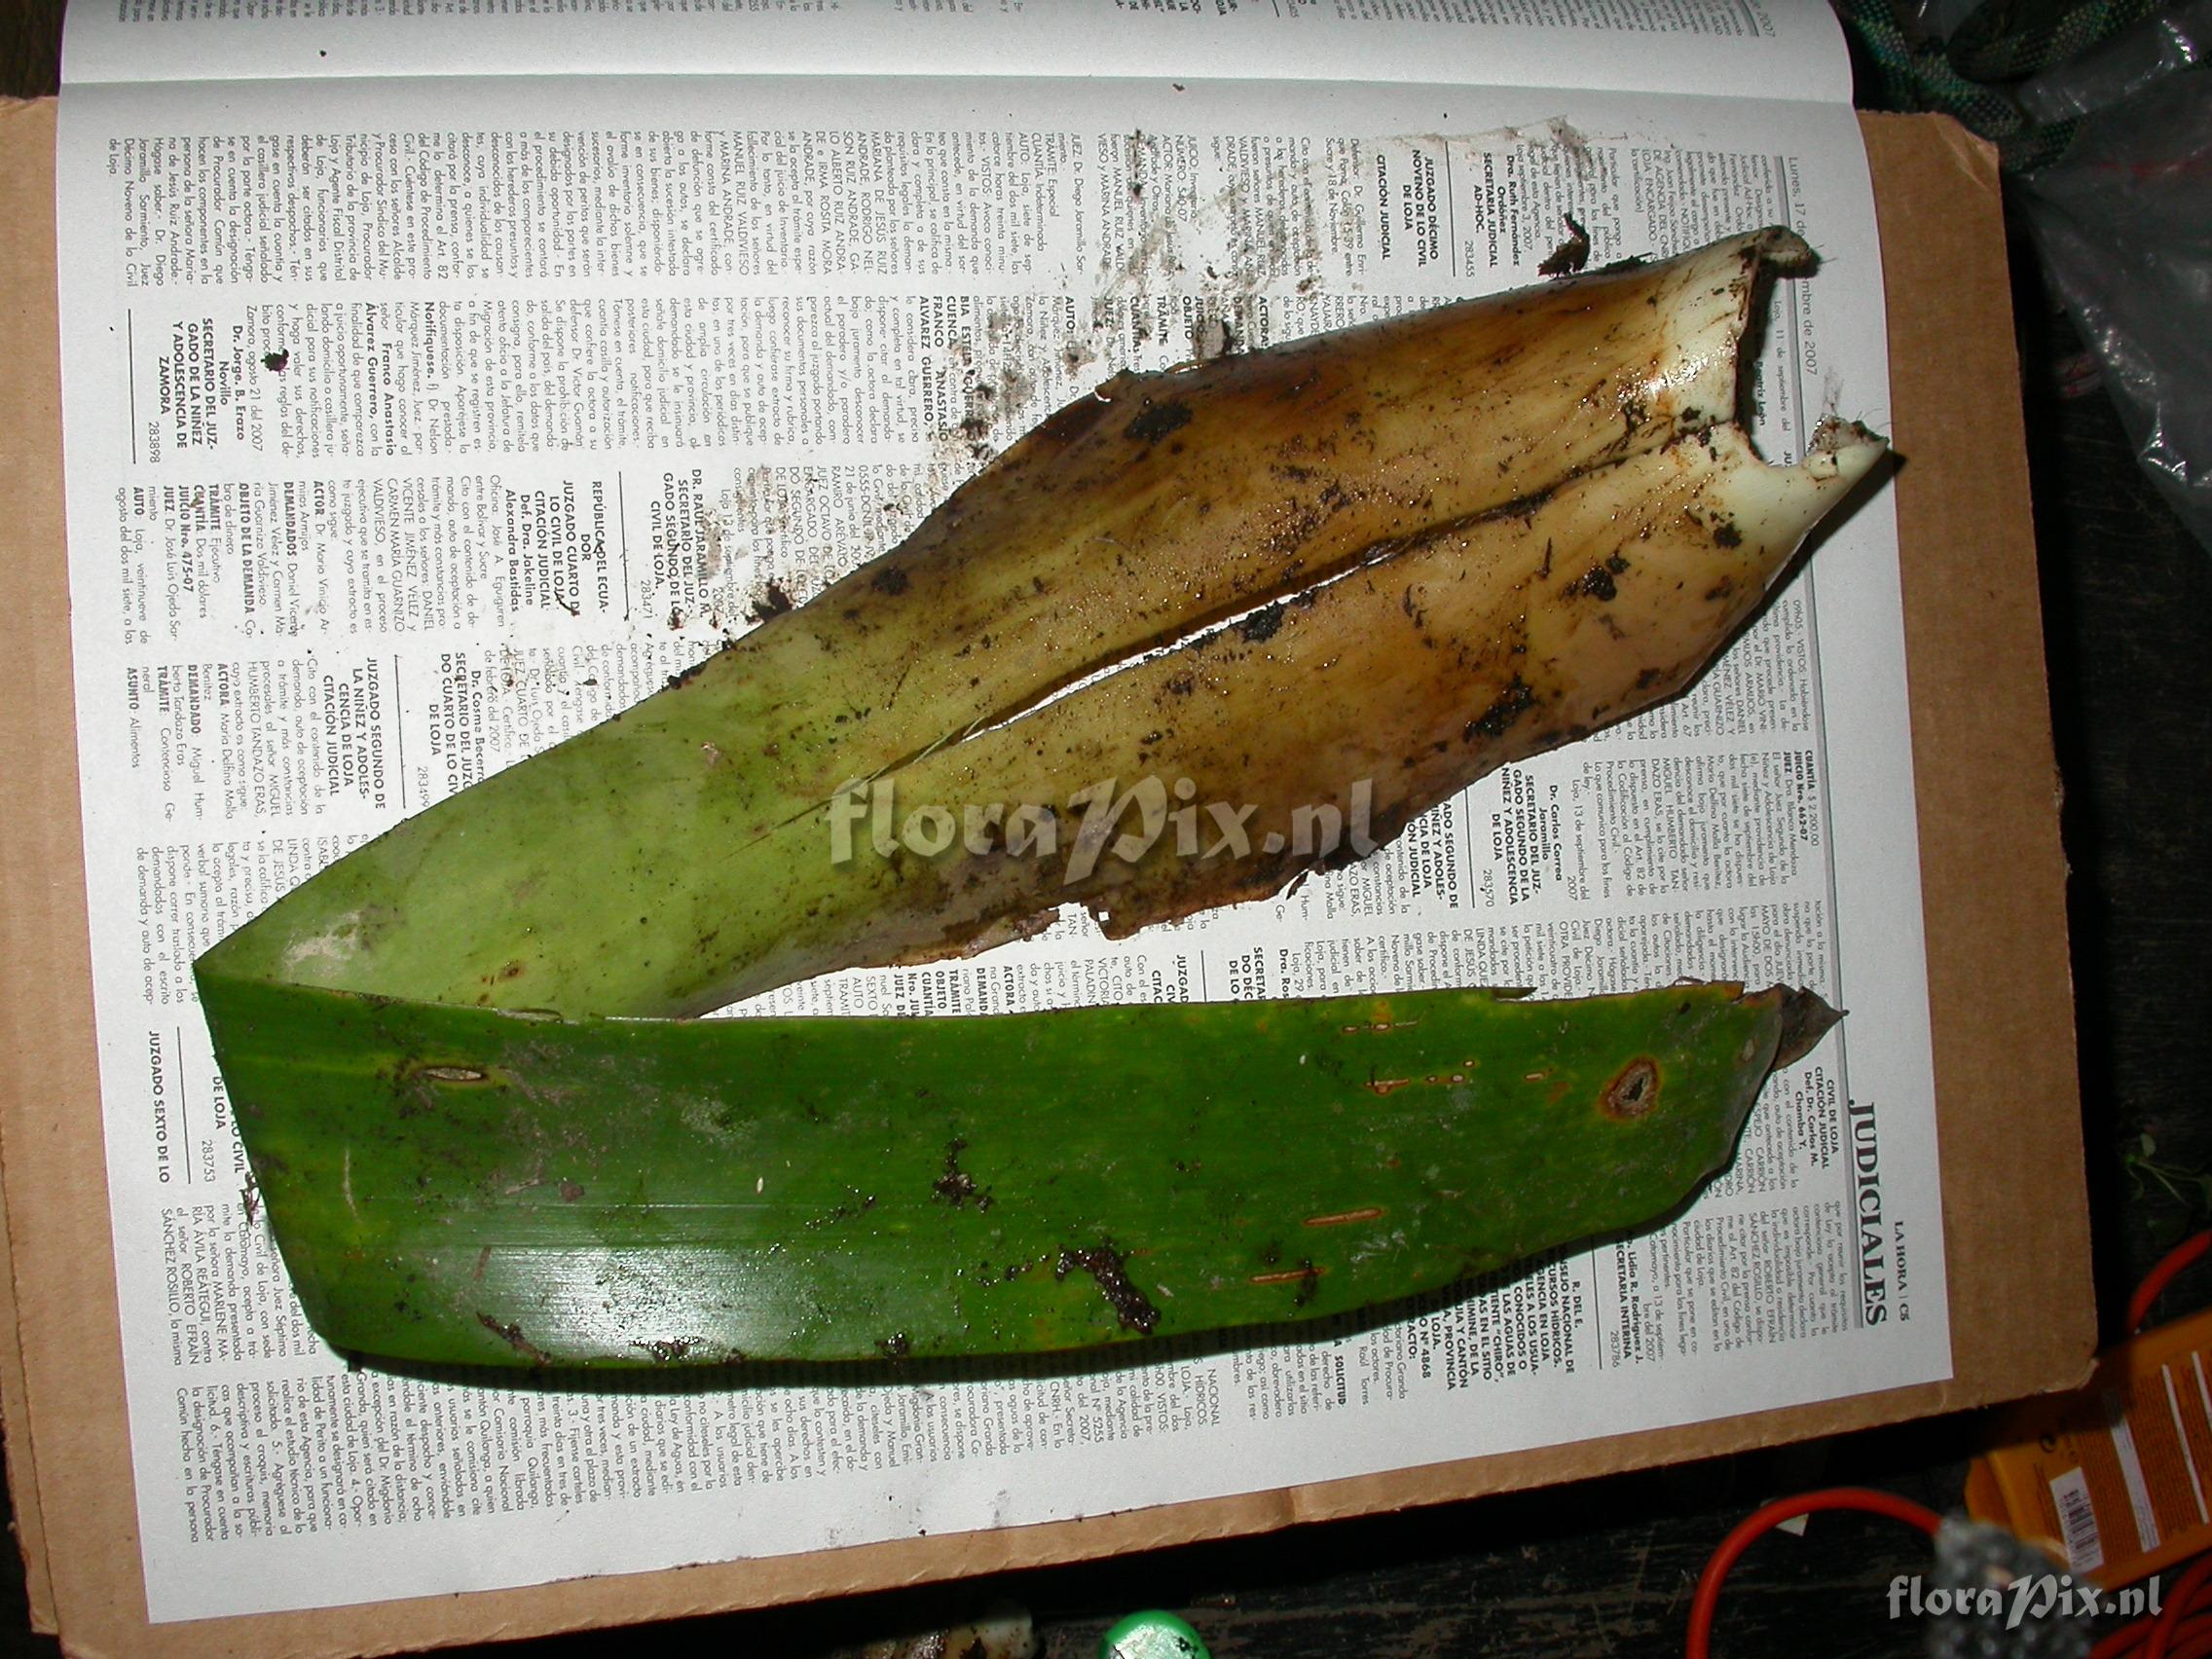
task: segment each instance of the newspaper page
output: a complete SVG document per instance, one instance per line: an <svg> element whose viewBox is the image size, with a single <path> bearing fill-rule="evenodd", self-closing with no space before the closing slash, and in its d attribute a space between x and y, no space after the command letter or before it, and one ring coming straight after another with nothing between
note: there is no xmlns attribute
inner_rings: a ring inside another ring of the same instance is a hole
<svg viewBox="0 0 2212 1659"><path fill-rule="evenodd" d="M1769 97L1850 99L1850 75L1839 28L1828 7L1796 0L113 0L97 10L80 6L70 15L64 65L69 82L378 76L706 73L983 76L1129 76L1206 79L1406 80L1648 92L1734 87Z"/></svg>
<svg viewBox="0 0 2212 1659"><path fill-rule="evenodd" d="M401 818L629 703L748 626L770 588L798 602L906 534L940 496L1043 415L1123 366L1156 367L1532 279L1571 211L1603 263L1780 220L1824 249L1820 275L1779 284L1757 382L1761 447L1787 459L1826 407L1882 424L1887 384L1879 265L1862 152L1843 105L1412 84L663 77L652 85L594 78L407 79L76 87L65 100L60 186L70 545L97 1019L127 1381L150 1617L169 1620L461 1591L1019 1524L1347 1476L1922 1382L1950 1368L1894 521L1878 495L1830 535L1751 632L1684 700L1474 787L1373 858L1283 896L1107 943L1082 919L970 961L801 983L737 1011L940 1013L1459 984L1582 993L1695 976L1812 985L1852 1016L1761 1097L1733 1166L1670 1227L1565 1252L1382 1324L1347 1322L1288 1344L1040 1362L1014 1376L796 1387L756 1371L697 1389L535 1376L495 1388L350 1368L307 1329L256 1207L188 975L193 956L316 868Z"/></svg>

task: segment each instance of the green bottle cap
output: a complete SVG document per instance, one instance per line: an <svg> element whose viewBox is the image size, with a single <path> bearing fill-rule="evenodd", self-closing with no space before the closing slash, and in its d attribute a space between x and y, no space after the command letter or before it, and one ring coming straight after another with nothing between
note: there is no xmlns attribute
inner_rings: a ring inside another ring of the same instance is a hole
<svg viewBox="0 0 2212 1659"><path fill-rule="evenodd" d="M1182 1619L1166 1611L1149 1610L1130 1614L1110 1627L1102 1637L1098 1652L1100 1659L1210 1659L1209 1652L1197 1631Z"/></svg>

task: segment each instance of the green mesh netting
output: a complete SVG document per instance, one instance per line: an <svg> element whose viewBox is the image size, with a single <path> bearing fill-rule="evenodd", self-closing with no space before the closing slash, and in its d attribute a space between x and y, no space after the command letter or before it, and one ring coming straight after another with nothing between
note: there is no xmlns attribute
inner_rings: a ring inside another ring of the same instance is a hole
<svg viewBox="0 0 2212 1659"><path fill-rule="evenodd" d="M1872 72L1874 84L1861 87L1861 102L1869 107L1948 113L1976 133L1996 143L2007 170L2025 170L2047 164L2064 151L2073 136L2076 122L2037 123L2020 110L2011 89L2027 76L2074 57L2156 10L2158 0L1984 0L1946 40L1926 36L1905 0L1833 0L1839 16L1862 50L1862 64Z"/></svg>

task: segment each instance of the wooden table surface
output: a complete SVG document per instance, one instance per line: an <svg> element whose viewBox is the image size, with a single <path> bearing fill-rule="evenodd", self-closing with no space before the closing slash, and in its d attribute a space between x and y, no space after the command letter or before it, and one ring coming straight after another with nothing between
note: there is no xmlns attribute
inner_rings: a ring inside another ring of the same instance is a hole
<svg viewBox="0 0 2212 1659"><path fill-rule="evenodd" d="M2031 265L2019 260L2017 290L2056 740L2063 779L2083 1095L2101 1304L2111 1312L2158 1252L2212 1216L2212 557L2180 527L2140 473L2105 396L2079 382L2079 342L2046 306ZM1735 1520L1767 1497L1839 1480L1883 1486L1940 1509L1955 1506L1977 1420L1967 1416L1540 1492L967 1584L640 1630L449 1651L495 1659L574 1659L643 1650L804 1656L929 1626L1004 1596L1031 1608L1049 1659L1088 1659L1110 1621L1142 1605L1180 1609L1222 1659L1413 1659L1470 1654L1656 1656L1679 1653L1692 1585L1709 1553ZM1916 1628L1887 1616L1891 1576L1926 1570L1923 1540L1897 1525L1839 1515L1815 1519L1804 1537L1770 1536L1737 1569L1723 1604L1716 1645L1721 1652L1842 1659L1919 1652ZM0 0L0 93L53 90L60 0ZM30 1634L16 1554L0 1549L0 1656L55 1654L55 1641ZM2033 1263L2022 1263L2020 1317L2035 1317Z"/></svg>

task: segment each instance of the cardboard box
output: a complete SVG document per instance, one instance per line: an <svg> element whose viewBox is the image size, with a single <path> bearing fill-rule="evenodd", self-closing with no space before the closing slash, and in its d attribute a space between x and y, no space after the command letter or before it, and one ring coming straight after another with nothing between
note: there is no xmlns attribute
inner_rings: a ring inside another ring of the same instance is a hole
<svg viewBox="0 0 2212 1659"><path fill-rule="evenodd" d="M0 103L0 564L9 583L0 646L12 682L0 705L0 769L9 808L0 871L0 1199L9 1272L0 1276L0 1405L34 1620L79 1655L305 1655L371 1652L725 1610L1107 1554L1423 1504L1859 1428L2074 1384L2086 1374L2094 1340L2054 767L1995 154L1940 117L1862 117L1876 182L1888 287L1898 480L1954 1357L1951 1381L1669 1429L1075 1522L377 1605L151 1626L146 1621L128 1442L92 1031L64 554L53 230L53 103ZM2036 1264L2033 1313L2015 1294L2025 1260Z"/></svg>

